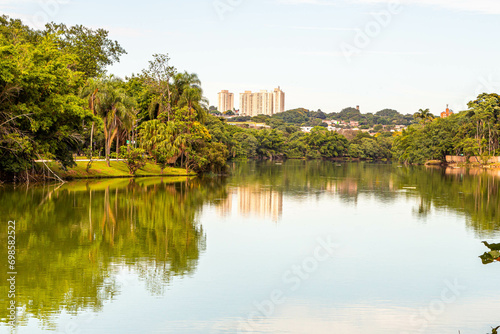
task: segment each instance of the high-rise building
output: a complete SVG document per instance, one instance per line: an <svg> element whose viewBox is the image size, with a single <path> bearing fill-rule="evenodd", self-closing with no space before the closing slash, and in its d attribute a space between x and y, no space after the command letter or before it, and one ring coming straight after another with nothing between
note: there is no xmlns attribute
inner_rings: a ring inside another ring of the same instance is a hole
<svg viewBox="0 0 500 334"><path fill-rule="evenodd" d="M252 92L250 91L245 91L244 93L240 93L240 105L239 103L240 115L248 116L250 111L253 109L253 99Z"/></svg>
<svg viewBox="0 0 500 334"><path fill-rule="evenodd" d="M278 113L286 111L285 110L285 94L279 87L274 90L274 113Z"/></svg>
<svg viewBox="0 0 500 334"><path fill-rule="evenodd" d="M218 111L222 113L231 110L231 112L234 108L234 94L229 92L228 90L222 90L218 95Z"/></svg>
<svg viewBox="0 0 500 334"><path fill-rule="evenodd" d="M260 114L267 115L271 116L277 113L284 111L284 106L285 94L279 87L273 91L275 92L270 92L263 90L257 93L253 93L250 91L245 91L244 93L240 93L240 114L246 116L256 116Z"/></svg>

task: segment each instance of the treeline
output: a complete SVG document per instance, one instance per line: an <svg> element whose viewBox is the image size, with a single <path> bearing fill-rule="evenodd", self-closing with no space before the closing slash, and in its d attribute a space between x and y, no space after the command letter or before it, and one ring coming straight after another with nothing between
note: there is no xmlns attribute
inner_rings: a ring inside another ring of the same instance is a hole
<svg viewBox="0 0 500 334"><path fill-rule="evenodd" d="M118 61L126 52L117 41L110 40L106 30L50 23L42 30L31 29L20 21L4 16L0 18L0 149L0 180L11 180L15 179L28 181L51 170L44 161L51 160L59 162L64 169L75 165L74 154L88 157L87 171L92 168L92 163L96 157L104 157L110 166L112 158L124 158L132 174L149 160L164 168L168 165L183 167L186 171L223 173L229 158L331 158L345 156L350 152L354 158L389 158L386 148L388 139L373 138L367 135L357 137L351 143L342 135L327 131L321 121L329 116L319 111L315 112L299 109L280 114L271 119L272 129L254 130L232 126L209 114L208 101L204 98L200 80L196 74L178 71L171 63L167 54L156 54L145 69L124 79L106 74L106 67ZM301 122L320 125L310 133L302 133L297 126ZM267 122L266 116L258 116Z"/></svg>
<svg viewBox="0 0 500 334"><path fill-rule="evenodd" d="M106 67L118 61L125 52L118 42L108 39L108 31L80 26L68 27L61 24L49 24L42 30L31 29L18 20L2 16L0 24L0 180L18 179L27 181L51 170L45 160L56 160L64 169L75 165L73 158L75 154L88 157L87 170L91 169L94 157L104 157L109 165L112 158L123 158L132 174L149 160L164 168L168 165L182 167L187 171L224 173L228 159L243 158L282 159L287 158L308 159L346 157L364 159L390 159L394 156L405 163L421 163L431 159L442 159L448 154L492 156L498 153L499 119L499 99L497 94L483 95L469 104L469 110L449 118L433 120L429 110L422 110L413 116L386 109L373 114L361 114L358 109L348 108L338 113L326 114L319 110L294 109L271 117L260 115L251 120L267 123L271 128L258 130L229 125L223 118L211 115L197 74L177 71L166 54L155 54L145 69L124 79L106 74ZM374 136L365 133L346 130L340 133L327 131L325 119L360 121L360 127L370 124L407 124L420 120L401 133L383 132ZM299 125L309 125L314 127L310 134L300 131Z"/></svg>
<svg viewBox="0 0 500 334"><path fill-rule="evenodd" d="M394 157L402 162L413 164L420 164L430 160L438 160L445 161L446 155L456 155L463 156L468 159L472 156L479 156L484 164L492 157L500 154L499 140L500 134L500 96L496 94L484 94L479 95L477 99L468 103L468 109L459 113L446 118L434 118L428 109L422 110L415 114L415 118L420 120L419 124L413 125L395 137L393 148Z"/></svg>
<svg viewBox="0 0 500 334"><path fill-rule="evenodd" d="M132 75L124 80L106 74L106 67L118 61L125 51L118 43L108 38L108 32L102 29L93 30L82 26L67 27L63 25L49 24L42 30L33 30L20 21L1 16L0 24L0 177L5 180L34 178L41 173L40 167L35 161L56 160L65 168L74 166L73 154L87 155L90 161L86 169L91 169L94 156L104 156L109 166L111 157L115 155L125 159L132 173L143 165L146 155L162 166L169 164L200 172L211 170L220 171L224 168L227 154L223 145L211 140L210 134L204 124L207 118L207 107L197 74L180 73L171 65L168 55L154 55L148 66L141 73Z"/></svg>
<svg viewBox="0 0 500 334"><path fill-rule="evenodd" d="M386 133L374 136L358 131L351 142L344 136L336 132L329 131L323 127L315 127L308 133L302 132L297 126L281 126L271 129L249 129L227 124L226 119L210 116L208 121L207 126L213 138L227 147L231 158L289 159L326 159L350 156L354 158L371 159L390 159L392 155L391 150L393 137L391 133Z"/></svg>
<svg viewBox="0 0 500 334"><path fill-rule="evenodd" d="M246 122L251 121L265 123L270 126L277 127L284 125L311 126L320 126L327 127L327 124L322 121L327 120L333 120L346 123L355 122L359 123L356 127L363 129L369 129L375 127L379 130L383 128L390 129L397 125L403 125L407 126L414 123L414 117L410 114L404 115L395 110L389 109L384 109L375 113L366 113L362 114L357 108L346 108L339 112L325 113L322 110L312 111L302 108L298 108L275 114L271 116L264 115L260 115L252 117L248 116L239 116L231 119L232 122ZM215 115L221 115L219 112L211 111Z"/></svg>

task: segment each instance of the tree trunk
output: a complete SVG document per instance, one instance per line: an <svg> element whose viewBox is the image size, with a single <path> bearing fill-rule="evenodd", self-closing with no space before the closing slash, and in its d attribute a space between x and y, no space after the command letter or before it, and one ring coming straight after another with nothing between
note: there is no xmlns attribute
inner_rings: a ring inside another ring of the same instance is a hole
<svg viewBox="0 0 500 334"><path fill-rule="evenodd" d="M87 166L86 170L88 174L88 172L92 164L93 156L93 137L95 121L94 123L93 121L91 129L90 146L90 154L89 161L87 165Z"/></svg>

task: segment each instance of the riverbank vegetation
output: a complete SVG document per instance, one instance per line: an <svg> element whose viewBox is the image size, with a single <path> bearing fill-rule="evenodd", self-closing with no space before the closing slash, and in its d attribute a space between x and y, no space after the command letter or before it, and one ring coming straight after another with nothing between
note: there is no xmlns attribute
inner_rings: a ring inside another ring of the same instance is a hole
<svg viewBox="0 0 500 334"><path fill-rule="evenodd" d="M395 158L403 162L414 164L423 163L429 160L439 160L444 162L447 155L464 156L468 159L473 156L479 156L484 165L491 157L500 155L499 137L500 133L500 96L496 94L480 94L477 99L468 103L468 109L459 113L446 118L439 118L435 119L431 116L422 116L421 112L415 115L420 118L420 123L409 127L395 137L393 148Z"/></svg>
<svg viewBox="0 0 500 334"><path fill-rule="evenodd" d="M36 161L55 161L63 173L77 166L74 160L77 155L89 158L84 169L87 175L96 167L94 157L104 157L108 168L121 162L112 162L112 158L123 158L132 176L150 163L156 164L161 173L170 167L184 168L185 173L224 173L228 159L324 159L343 158L377 160L394 159L411 164L434 160L444 161L446 155L480 156L486 158L499 153L499 95L483 94L469 104L469 109L445 119L434 119L428 109L404 116L391 108L363 115L358 108L346 108L338 113L327 113L299 108L271 116L237 117L232 119L233 125L208 107L208 101L204 98L200 80L195 73L177 71L167 54L155 54L142 71L124 79L107 74L106 67L118 61L126 52L117 42L109 39L107 30L49 23L43 30L31 29L20 21L1 16L0 21L0 180L29 180L52 175L59 177L49 165ZM243 123L249 120L266 124L265 128L255 129ZM310 126L310 132L303 132L300 126ZM401 127L408 127L400 133Z"/></svg>

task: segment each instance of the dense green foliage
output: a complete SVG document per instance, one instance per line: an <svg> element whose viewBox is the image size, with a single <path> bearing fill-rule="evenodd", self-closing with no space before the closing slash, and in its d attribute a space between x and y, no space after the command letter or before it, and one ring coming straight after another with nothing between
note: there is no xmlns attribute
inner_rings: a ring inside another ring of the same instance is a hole
<svg viewBox="0 0 500 334"><path fill-rule="evenodd" d="M147 158L159 165L162 170L169 165L201 173L225 173L227 159L236 158L285 159L327 159L341 157L375 160L389 159L393 156L406 163L422 163L430 159L444 159L447 154L461 154L465 156L480 156L486 161L489 157L499 153L500 117L500 97L495 94L483 94L469 104L469 110L445 119L435 119L428 109L421 109L414 115L403 115L392 109L363 114L356 108L347 108L337 113L327 113L300 108L286 111L272 116L236 117L233 122L249 121L266 124L264 128L256 129L245 123L238 127L227 124L225 116L210 114L198 75L187 72L178 72L167 54L155 54L146 69L124 80L105 73L106 66L116 62L125 51L117 42L108 39L108 32L101 29L94 30L81 26L68 27L51 23L43 30L33 30L16 20L0 17L0 172L0 178L10 180L18 177L27 181L41 173L34 160L54 160L59 162L63 169L73 165L73 156L77 154L89 157L87 172L96 156L104 156L109 167L112 157L119 157L122 145L127 145L126 154L134 153L137 162L139 148L145 150ZM404 126L418 121L393 139L390 130L397 125ZM343 130L339 132L327 131L327 121L332 121ZM357 127L371 131L374 136L352 130ZM303 134L299 126L313 127L312 131ZM132 173L143 164L130 164Z"/></svg>
<svg viewBox="0 0 500 334"><path fill-rule="evenodd" d="M39 318L44 327L52 328L55 315L62 311L74 314L84 310L100 311L105 303L119 294L123 283L118 275L120 266L126 267L137 272L151 294L160 295L173 277L191 274L196 267L200 255L205 249L205 235L203 229L196 221L196 216L205 203L228 196L224 184L207 181L183 179L175 181L170 178L166 179L125 180L121 179L91 182L69 183L59 188L33 187L23 191L15 191L9 186L0 193L1 217L16 217L16 234L17 246L16 263L19 274L16 282L19 292L16 296L17 306L27 308L18 318L19 325L25 324L29 317ZM8 300L2 298L0 318L5 320ZM7 294L8 285L1 284L0 293ZM7 244L7 235L3 233L0 237L2 244ZM7 247L2 247L1 254L6 257ZM4 269L1 279L6 279Z"/></svg>
<svg viewBox="0 0 500 334"><path fill-rule="evenodd" d="M81 142L82 123L92 119L91 113L84 108L84 104L77 94L84 81L83 73L71 69L78 61L77 56L60 48L58 36L53 34L37 34L21 23L2 17L0 23L0 175L15 175L33 167L33 161L41 157L59 160L65 167L72 164L71 152L77 149Z"/></svg>
<svg viewBox="0 0 500 334"><path fill-rule="evenodd" d="M34 30L22 24L21 20L12 20L5 16L0 18L0 145L0 178L9 180L19 177L27 181L39 173L35 160L56 160L65 168L74 164L73 154L85 154L90 160L86 170L92 168L93 157L104 155L110 167L110 157L119 155L121 146L127 142L126 154L138 153L137 145L147 150L151 158L163 168L168 164L182 166L187 170L223 172L229 152L221 144L213 141L205 126L207 109L200 82L196 74L180 73L170 64L168 55L154 55L147 68L139 75L133 75L125 80L105 75L105 67L119 60L125 52L117 42L108 39L108 32L102 29L93 30L82 26L67 27L63 25L50 24L43 30ZM132 163L131 173L142 165ZM154 127L162 133L151 132Z"/></svg>
<svg viewBox="0 0 500 334"><path fill-rule="evenodd" d="M339 112L325 113L320 110L312 111L302 108L298 108L275 114L272 116L259 115L254 117L246 116L241 116L230 119L233 122L245 122L249 121L265 123L273 127L278 127L282 125L313 126L328 126L322 121L327 120L334 120L339 122L359 122L359 127L363 129L368 129L378 125L386 127L391 127L395 125L402 125L406 126L414 123L414 116L410 114L405 115L401 114L395 110L389 109L384 109L374 113L361 113L357 108L346 108Z"/></svg>
<svg viewBox="0 0 500 334"><path fill-rule="evenodd" d="M267 162L233 163L231 180L228 185L225 178L200 178L177 180L154 178L131 180L122 179L72 182L58 187L36 186L21 189L7 184L0 193L0 216L16 220L17 260L17 303L20 308L27 307L18 319L21 326L33 318L40 319L44 327L54 327L58 314L63 311L75 316L83 311L99 312L108 301L119 296L124 290L121 269L128 269L138 274L149 294L162 295L169 284L177 284L173 278L193 274L210 238L198 222L201 210L209 206L222 211L236 188L260 193L264 190L279 194L291 200L303 200L305 193L320 196L329 196L349 206L360 202L360 198L370 196L379 204L398 203L406 199L413 207L413 214L424 219L433 209L464 216L468 229L482 238L493 238L500 227L500 212L497 207L500 200L500 181L492 170L479 170L427 168L422 166L407 166L400 168L393 164L335 163L320 161L294 161L278 164ZM0 303L0 317L5 323L8 299L4 298ZM1 244L7 244L7 233L2 233L0 239ZM2 284L0 293L7 295L8 284ZM7 258L7 247L1 247L0 256ZM0 222L0 228L7 231L7 219ZM6 279L7 270L3 270L0 279ZM411 185L415 190L404 190Z"/></svg>
<svg viewBox="0 0 500 334"><path fill-rule="evenodd" d="M428 160L445 160L446 155L462 155L468 158L475 156L481 157L482 163L486 163L490 157L500 154L499 138L500 132L500 96L496 94L481 94L475 101L471 101L468 105L469 109L451 117L434 119L425 115L427 110L422 110L415 116L421 120L420 124L411 126L395 138L393 150L395 157L404 163L423 163Z"/></svg>

